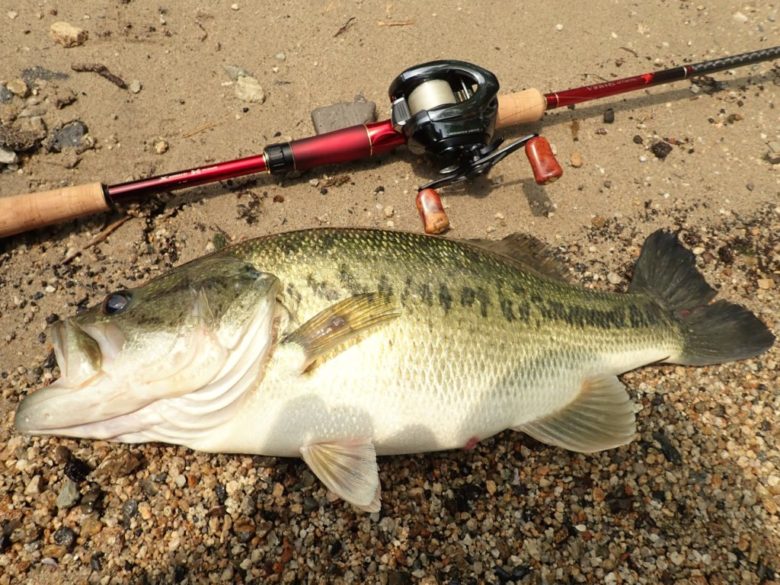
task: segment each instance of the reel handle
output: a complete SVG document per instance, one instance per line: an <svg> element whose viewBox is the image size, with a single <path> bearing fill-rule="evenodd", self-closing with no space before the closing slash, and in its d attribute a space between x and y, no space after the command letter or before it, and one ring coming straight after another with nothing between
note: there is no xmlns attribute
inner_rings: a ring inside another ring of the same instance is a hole
<svg viewBox="0 0 780 585"><path fill-rule="evenodd" d="M545 185L554 182L563 175L563 171L555 156L549 143L543 136L537 136L525 143L525 152L532 169L535 181L539 185Z"/></svg>
<svg viewBox="0 0 780 585"><path fill-rule="evenodd" d="M535 122L541 120L546 110L547 104L545 96L537 89L529 89L511 94L498 95L498 111L495 125L496 129L504 128L510 126Z"/></svg>

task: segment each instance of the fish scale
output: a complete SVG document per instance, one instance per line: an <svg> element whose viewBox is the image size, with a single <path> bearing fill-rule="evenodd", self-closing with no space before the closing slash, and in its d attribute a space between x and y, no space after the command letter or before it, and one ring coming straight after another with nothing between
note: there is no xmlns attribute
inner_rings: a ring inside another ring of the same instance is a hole
<svg viewBox="0 0 780 585"><path fill-rule="evenodd" d="M137 288L112 292L103 303L54 326L52 337L63 376L50 386L25 397L14 419L20 432L130 441L165 441L204 451L302 457L325 486L362 511L379 511L381 496L376 456L473 447L478 441L510 427L548 444L586 453L626 445L636 434L635 407L616 375L656 361L700 366L756 356L770 347L775 339L763 323L743 307L714 299L715 293L696 270L694 256L671 233L654 232L644 244L628 294L587 290L562 280L562 270L537 241L516 234L497 242L462 242L401 232L331 228L286 233L244 242L184 265Z"/></svg>
<svg viewBox="0 0 780 585"><path fill-rule="evenodd" d="M276 455L295 455L303 435L310 441L322 441L332 429L320 426L319 419L331 416L327 410L349 403L369 420L378 454L395 454L462 447L473 437L484 438L571 403L583 377L594 372L618 373L679 351L680 335L651 298L591 291L509 267L507 260L460 242L401 232L323 229L254 240L224 251L273 274L300 298L296 303L283 294L282 305L296 305L290 322L298 325L340 299L362 292L385 289L398 297L404 310L400 317L314 368L301 380L289 380L270 369L246 411L263 413L255 426L273 431L254 433L252 448ZM273 422L284 417L282 404L311 395L320 398L326 411L287 423L282 439ZM631 329L615 317L638 307L649 327ZM398 426L425 429L404 438ZM567 322L562 306L581 309ZM216 451L236 442L240 433L232 433ZM504 306L517 308L508 315ZM436 421L435 413L447 414Z"/></svg>

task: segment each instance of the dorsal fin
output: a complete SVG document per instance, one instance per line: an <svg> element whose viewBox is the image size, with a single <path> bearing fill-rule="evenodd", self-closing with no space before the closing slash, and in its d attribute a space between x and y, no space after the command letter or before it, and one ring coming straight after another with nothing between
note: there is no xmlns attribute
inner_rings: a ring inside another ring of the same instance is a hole
<svg viewBox="0 0 780 585"><path fill-rule="evenodd" d="M469 244L511 260L519 269L534 271L546 277L561 281L568 282L568 269L554 258L549 247L542 241L530 235L517 232L509 235L500 240L474 239L464 240Z"/></svg>

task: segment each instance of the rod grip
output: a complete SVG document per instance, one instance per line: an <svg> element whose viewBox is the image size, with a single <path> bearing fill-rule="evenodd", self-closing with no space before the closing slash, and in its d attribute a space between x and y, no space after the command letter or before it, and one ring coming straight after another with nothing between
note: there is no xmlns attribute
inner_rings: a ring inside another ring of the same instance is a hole
<svg viewBox="0 0 780 585"><path fill-rule="evenodd" d="M498 110L496 122L496 128L502 128L514 125L534 122L540 120L544 115L546 108L546 100L543 94L537 89L528 89L516 93L503 95L498 96Z"/></svg>
<svg viewBox="0 0 780 585"><path fill-rule="evenodd" d="M73 219L95 213L107 211L111 208L104 194L103 184L97 182L55 189L47 191L0 197L0 237L5 237L52 224Z"/></svg>

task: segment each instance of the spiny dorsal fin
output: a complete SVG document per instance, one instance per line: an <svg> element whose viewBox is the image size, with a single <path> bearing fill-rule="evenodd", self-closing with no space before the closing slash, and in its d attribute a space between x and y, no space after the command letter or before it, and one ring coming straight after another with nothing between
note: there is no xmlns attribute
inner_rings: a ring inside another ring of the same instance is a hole
<svg viewBox="0 0 780 585"><path fill-rule="evenodd" d="M300 451L304 461L325 486L341 498L363 511L378 512L381 505L380 501L381 493L375 449L371 439L349 439L309 444L301 447Z"/></svg>
<svg viewBox="0 0 780 585"><path fill-rule="evenodd" d="M561 447L576 452L589 453L617 447L629 443L636 433L634 406L621 382L614 376L597 376L583 381L581 391L574 401L561 410L539 420L520 426L515 429L529 434L540 442Z"/></svg>
<svg viewBox="0 0 780 585"><path fill-rule="evenodd" d="M465 240L465 242L496 254L510 260L521 269L526 270L530 269L544 276L558 280L568 282L568 269L554 258L549 247L542 241L530 235L517 232L499 240L475 239Z"/></svg>
<svg viewBox="0 0 780 585"><path fill-rule="evenodd" d="M320 357L359 334L371 328L394 319L400 315L400 307L390 296L379 293L364 293L342 300L320 312L286 337L282 342L298 344L303 350L305 355L303 370Z"/></svg>

